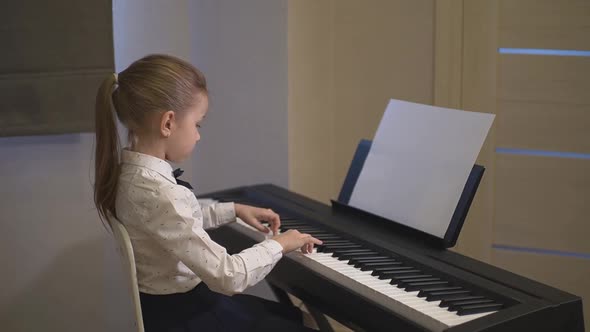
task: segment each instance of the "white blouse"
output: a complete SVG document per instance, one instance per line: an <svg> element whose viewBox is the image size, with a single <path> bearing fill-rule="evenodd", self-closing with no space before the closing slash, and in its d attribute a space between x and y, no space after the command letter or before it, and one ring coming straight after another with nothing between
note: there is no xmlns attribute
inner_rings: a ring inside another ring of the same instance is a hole
<svg viewBox="0 0 590 332"><path fill-rule="evenodd" d="M124 224L130 236L135 256L139 291L150 294L166 294L188 292L203 280L211 290L230 295L241 292L246 288L257 283L267 275L282 256L282 246L276 241L268 239L235 255L229 255L225 248L213 241L204 229L216 227L236 220L234 203L218 203L202 209L194 194L187 188L177 184L171 165L162 159L124 149L121 156L122 161L116 201L117 219Z"/></svg>

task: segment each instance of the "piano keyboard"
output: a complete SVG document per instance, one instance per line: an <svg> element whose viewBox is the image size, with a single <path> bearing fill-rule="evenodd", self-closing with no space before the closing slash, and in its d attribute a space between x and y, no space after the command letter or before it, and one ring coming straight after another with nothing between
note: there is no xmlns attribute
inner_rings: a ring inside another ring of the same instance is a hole
<svg viewBox="0 0 590 332"><path fill-rule="evenodd" d="M324 229L320 225L312 224L281 214L281 232L293 229L310 234L324 242L309 254L304 254L298 251L288 254L289 258L293 259L314 271L369 299L411 321L432 331L444 331L450 327L462 324L493 313L501 309L504 305L444 278L440 273L419 268L399 257L379 252ZM239 220L232 227L260 241L273 235L266 235Z"/></svg>

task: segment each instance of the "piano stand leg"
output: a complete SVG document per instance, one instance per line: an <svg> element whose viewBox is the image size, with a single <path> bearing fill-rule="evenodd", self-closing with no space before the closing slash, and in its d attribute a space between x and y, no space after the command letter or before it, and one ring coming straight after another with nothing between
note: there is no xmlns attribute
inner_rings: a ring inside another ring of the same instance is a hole
<svg viewBox="0 0 590 332"><path fill-rule="evenodd" d="M323 313L306 303L304 303L304 304L309 312L316 322L317 325L319 329L319 331L324 332L334 332L334 331L331 325L326 317Z"/></svg>
<svg viewBox="0 0 590 332"><path fill-rule="evenodd" d="M312 306L304 302L303 303L315 321L320 331L325 332L335 332L324 314L319 311ZM286 292L280 288L273 285L273 284L269 283L271 289L281 304L282 303L290 305L294 305L292 301Z"/></svg>
<svg viewBox="0 0 590 332"><path fill-rule="evenodd" d="M286 292L280 288L276 286L271 283L268 283L272 291L280 303L286 304L289 305L294 305L293 303Z"/></svg>

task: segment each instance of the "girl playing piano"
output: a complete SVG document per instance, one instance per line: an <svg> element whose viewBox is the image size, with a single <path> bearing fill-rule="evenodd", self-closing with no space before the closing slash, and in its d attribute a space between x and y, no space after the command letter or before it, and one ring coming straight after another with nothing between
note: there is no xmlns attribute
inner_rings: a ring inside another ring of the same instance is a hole
<svg viewBox="0 0 590 332"><path fill-rule="evenodd" d="M231 203L219 203L202 209L192 191L177 183L169 162L178 162L188 158L200 138L199 129L208 110L208 93L205 79L202 73L190 64L180 59L165 55L150 55L136 61L118 75L111 75L104 80L98 91L96 102L96 142L94 199L102 222L121 222L129 233L134 251L145 331L309 331L301 322L302 315L299 309L239 293L263 279L271 270L283 254L300 248L305 253L310 253L314 245L322 242L309 235L292 230L273 237L235 255L229 255L224 248L210 239L204 229L235 221L237 216L262 232L270 232L260 221L267 221L276 235L280 224L280 217L271 210ZM117 117L128 130L129 146L120 150L116 121Z"/></svg>

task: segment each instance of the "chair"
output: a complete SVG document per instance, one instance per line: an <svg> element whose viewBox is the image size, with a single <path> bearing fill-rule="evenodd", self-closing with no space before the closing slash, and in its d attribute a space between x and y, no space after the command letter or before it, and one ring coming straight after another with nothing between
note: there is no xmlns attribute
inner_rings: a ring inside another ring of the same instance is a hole
<svg viewBox="0 0 590 332"><path fill-rule="evenodd" d="M117 249L123 260L124 269L127 275L128 289L130 291L135 313L135 324L137 332L144 332L144 328L140 301L135 262L132 245L127 231L121 222L116 219L111 217L109 223L116 241Z"/></svg>

